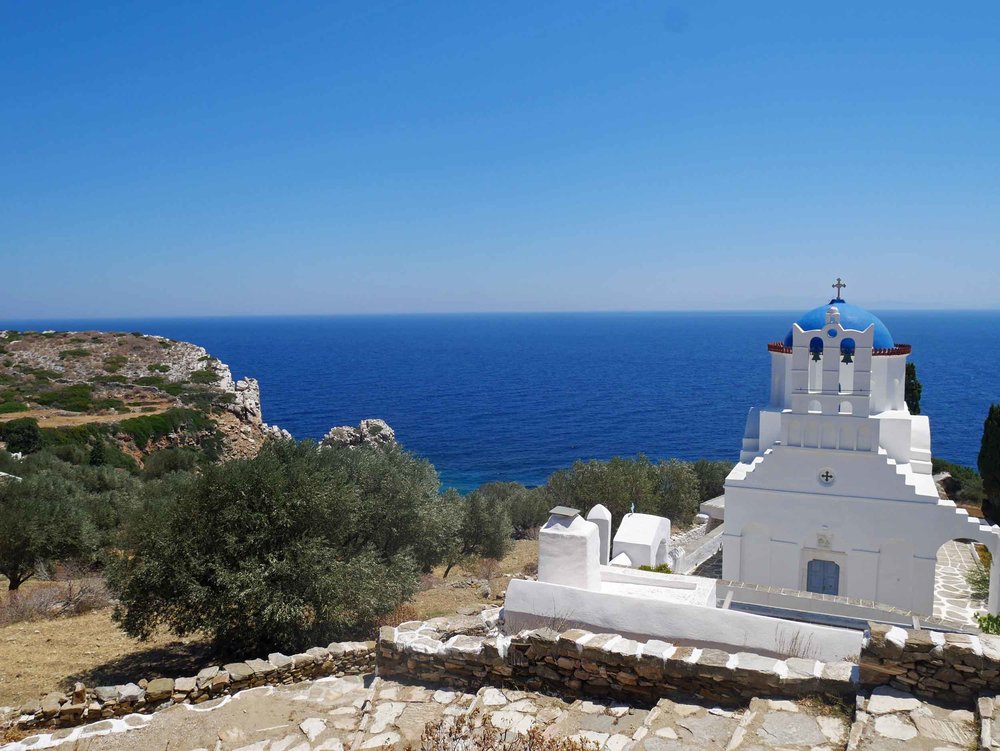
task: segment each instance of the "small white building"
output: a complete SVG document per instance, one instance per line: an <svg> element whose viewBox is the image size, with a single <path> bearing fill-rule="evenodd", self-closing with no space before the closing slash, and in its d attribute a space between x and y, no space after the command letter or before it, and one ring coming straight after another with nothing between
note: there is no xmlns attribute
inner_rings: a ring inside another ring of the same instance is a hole
<svg viewBox="0 0 1000 751"><path fill-rule="evenodd" d="M941 545L955 538L984 543L993 555L989 612L1000 610L1000 530L975 520L939 494L931 475L930 427L927 416L911 415L904 400L905 362L911 346L897 343L883 323L870 312L846 302L839 295L842 285L838 279L838 297L808 312L795 322L785 339L768 345L771 361L771 386L769 403L749 412L739 462L726 479L723 545L723 575L724 579L872 600L928 615L932 613L936 555Z"/></svg>
<svg viewBox="0 0 1000 751"><path fill-rule="evenodd" d="M601 564L601 535L597 523L580 517L578 510L557 506L539 533L539 566L537 580L513 579L505 594L504 613L506 628L513 632L546 626L559 630L575 627L598 633L616 633L628 638L666 640L678 646L716 647L736 652L750 651L764 655L789 656L792 645L810 645L808 656L823 661L854 659L861 648L861 631L796 622L720 607L716 579L657 573Z"/></svg>
<svg viewBox="0 0 1000 751"><path fill-rule="evenodd" d="M614 537L612 565L636 568L643 566L655 567L668 562L668 554L671 537L671 525L668 519L653 515L632 512L624 515L618 530Z"/></svg>

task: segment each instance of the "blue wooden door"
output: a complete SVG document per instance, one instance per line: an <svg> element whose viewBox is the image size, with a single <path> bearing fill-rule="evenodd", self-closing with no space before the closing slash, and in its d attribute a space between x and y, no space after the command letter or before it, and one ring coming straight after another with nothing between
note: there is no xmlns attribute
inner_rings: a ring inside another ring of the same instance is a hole
<svg viewBox="0 0 1000 751"><path fill-rule="evenodd" d="M813 559L807 563L807 590L811 592L835 595L839 594L839 565L831 561Z"/></svg>

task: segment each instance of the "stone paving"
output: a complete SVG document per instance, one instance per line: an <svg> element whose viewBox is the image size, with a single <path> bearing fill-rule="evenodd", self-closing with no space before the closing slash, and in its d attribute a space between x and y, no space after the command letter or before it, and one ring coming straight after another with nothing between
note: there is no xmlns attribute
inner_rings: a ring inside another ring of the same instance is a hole
<svg viewBox="0 0 1000 751"><path fill-rule="evenodd" d="M943 544L938 552L935 571L934 616L962 624L975 624L974 614L983 610L984 605L981 601L973 599L971 589L965 579L965 574L976 567L977 559L973 544L953 541Z"/></svg>
<svg viewBox="0 0 1000 751"><path fill-rule="evenodd" d="M3 746L0 751L19 751L58 747L71 751L363 751L374 749L420 748L420 738L426 723L469 714L480 724L487 715L494 726L513 736L538 725L546 735L581 740L595 751L817 751L867 750L948 751L972 748L980 733L972 711L937 706L887 688L877 689L870 699L859 698L856 719L852 725L848 708L828 706L817 700L795 701L756 699L740 709L662 699L652 710L609 701L567 700L535 693L487 687L474 694L361 677L322 679L292 686L260 687L198 705L178 705L151 715L136 715L38 736Z"/></svg>
<svg viewBox="0 0 1000 751"><path fill-rule="evenodd" d="M851 741L859 751L960 751L977 748L980 735L979 725L973 712L966 709L954 709L919 700L908 694L887 687L877 689L869 699L860 701L855 721L851 729Z"/></svg>

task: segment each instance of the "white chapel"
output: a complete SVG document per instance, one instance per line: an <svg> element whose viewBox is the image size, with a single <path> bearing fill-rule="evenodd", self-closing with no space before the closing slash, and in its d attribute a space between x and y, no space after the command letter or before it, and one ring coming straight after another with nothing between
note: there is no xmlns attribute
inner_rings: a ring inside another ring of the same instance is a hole
<svg viewBox="0 0 1000 751"><path fill-rule="evenodd" d="M874 601L928 615L932 614L936 555L941 544L955 539L984 543L993 555L988 609L995 614L1000 608L1000 530L970 517L950 500L941 498L931 474L930 426L927 416L911 415L904 400L905 362L911 346L897 343L879 317L842 299L843 282L836 280L837 295L827 304L810 310L793 323L785 339L768 345L771 361L770 399L766 405L749 411L739 462L726 479L723 543L723 575L725 579Z"/></svg>

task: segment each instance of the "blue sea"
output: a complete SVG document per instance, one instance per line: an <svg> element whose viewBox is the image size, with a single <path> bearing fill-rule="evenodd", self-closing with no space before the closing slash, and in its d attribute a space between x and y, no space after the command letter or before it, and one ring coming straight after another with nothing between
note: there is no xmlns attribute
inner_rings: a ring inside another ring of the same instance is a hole
<svg viewBox="0 0 1000 751"><path fill-rule="evenodd" d="M235 377L252 376L260 380L265 421L286 428L297 438L319 438L333 425L354 424L369 416L386 419L406 448L432 461L445 484L465 492L488 481L515 480L532 486L577 460L644 453L653 458L737 460L747 409L767 400L769 379L767 342L782 339L798 312L659 313L407 315L370 316L10 321L0 326L22 329L136 330L197 343L231 366ZM898 342L910 342L923 389L922 408L931 420L933 454L975 467L983 423L990 403L1000 401L1000 311L976 312L885 311L879 314Z"/></svg>

